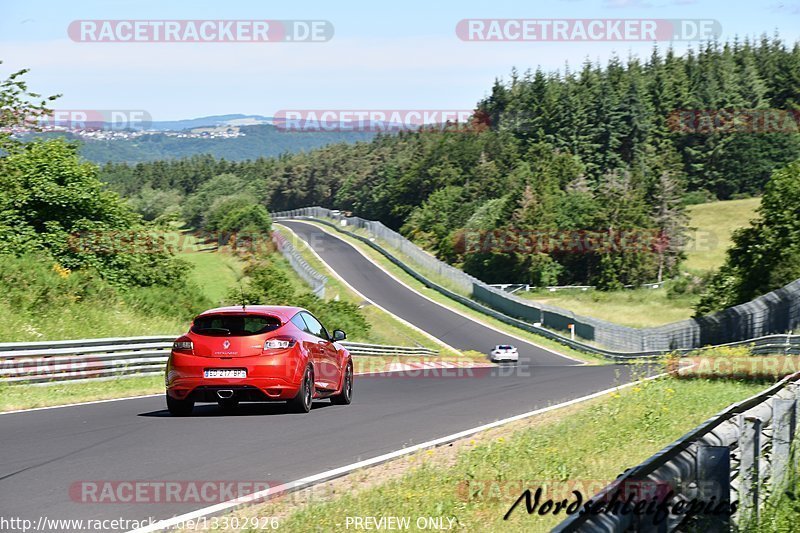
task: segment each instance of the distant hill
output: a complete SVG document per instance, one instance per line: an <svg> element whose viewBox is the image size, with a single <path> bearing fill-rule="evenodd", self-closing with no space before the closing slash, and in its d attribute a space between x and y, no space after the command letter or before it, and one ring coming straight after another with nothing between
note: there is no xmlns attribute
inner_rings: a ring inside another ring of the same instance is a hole
<svg viewBox="0 0 800 533"><path fill-rule="evenodd" d="M236 126L273 124L273 117L267 117L259 115L229 114L225 115L216 115L196 118L171 121L154 121L148 125L149 129L160 131L177 131L208 126L220 126L225 125Z"/></svg>
<svg viewBox="0 0 800 533"><path fill-rule="evenodd" d="M177 159L199 154L209 154L215 157L234 161L275 156L285 153L293 153L309 150L333 143L367 141L374 137L374 133L364 132L289 132L281 131L270 125L239 126L242 136L229 138L184 138L158 133L127 139L99 140L81 139L81 155L91 161L99 163L114 162L125 162L132 163L168 159ZM72 134L59 134L74 138ZM205 119L191 119L192 122Z"/></svg>

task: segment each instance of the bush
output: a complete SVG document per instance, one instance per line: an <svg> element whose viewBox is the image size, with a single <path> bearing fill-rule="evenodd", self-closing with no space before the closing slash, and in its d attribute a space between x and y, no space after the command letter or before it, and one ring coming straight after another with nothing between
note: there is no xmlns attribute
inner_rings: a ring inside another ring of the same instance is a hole
<svg viewBox="0 0 800 533"><path fill-rule="evenodd" d="M241 290L235 289L230 292L229 299L234 302L252 305L291 305L305 308L317 317L330 332L334 329L343 329L350 337L363 338L369 334L370 326L366 318L357 305L346 301L323 300L306 291L297 290L288 276L268 257L248 267L245 272L249 277L249 281Z"/></svg>
<svg viewBox="0 0 800 533"><path fill-rule="evenodd" d="M228 214L224 216L218 229L223 232L233 232L249 234L256 237L260 235L268 235L271 231L272 220L268 212L264 206L260 205L248 205L234 210Z"/></svg>
<svg viewBox="0 0 800 533"><path fill-rule="evenodd" d="M699 295L704 291L713 273L705 273L699 276L691 274L685 273L683 275L671 281L667 282L666 287L668 299L674 299L689 295Z"/></svg>
<svg viewBox="0 0 800 533"><path fill-rule="evenodd" d="M276 267L271 260L262 260L247 267L244 272L250 279L244 287L231 290L228 298L238 304L265 305L290 305L295 295L295 288L286 273Z"/></svg>
<svg viewBox="0 0 800 533"><path fill-rule="evenodd" d="M35 140L25 145L24 149L3 159L0 177L0 253L16 255L44 251L62 266L72 271L82 269L98 272L103 278L120 287L160 285L166 286L185 281L186 265L179 263L157 242L148 249L140 250L138 240L147 234L139 216L116 194L106 191L97 176L97 167L81 160L77 154L77 147L61 139ZM48 265L53 260L45 259Z"/></svg>
<svg viewBox="0 0 800 533"><path fill-rule="evenodd" d="M321 321L328 331L332 334L333 329L340 329L346 332L350 338L363 338L367 336L370 330L370 326L358 305L347 301L323 300L309 293L307 293L295 298L295 305L306 308Z"/></svg>
<svg viewBox="0 0 800 533"><path fill-rule="evenodd" d="M685 206L702 204L710 202L716 200L715 196L710 192L706 190L696 190L698 191L687 192L683 197L683 202L682 202Z"/></svg>
<svg viewBox="0 0 800 533"><path fill-rule="evenodd" d="M750 301L756 297L783 286L800 277L800 219L797 215L797 207L800 203L800 160L774 172L767 185L758 211L759 217L748 226L735 231L732 238L734 244L728 249L725 263L710 281L696 308L698 315Z"/></svg>

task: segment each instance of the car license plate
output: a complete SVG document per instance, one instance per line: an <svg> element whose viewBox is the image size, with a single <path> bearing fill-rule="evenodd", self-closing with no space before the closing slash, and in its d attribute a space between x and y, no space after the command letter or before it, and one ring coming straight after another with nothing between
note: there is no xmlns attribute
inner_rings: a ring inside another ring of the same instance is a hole
<svg viewBox="0 0 800 533"><path fill-rule="evenodd" d="M204 378L246 378L246 369L204 369Z"/></svg>

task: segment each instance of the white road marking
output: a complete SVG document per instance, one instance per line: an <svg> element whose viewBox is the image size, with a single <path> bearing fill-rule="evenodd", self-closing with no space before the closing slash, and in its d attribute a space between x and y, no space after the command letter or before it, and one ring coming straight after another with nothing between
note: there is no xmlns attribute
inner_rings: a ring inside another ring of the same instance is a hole
<svg viewBox="0 0 800 533"><path fill-rule="evenodd" d="M144 395L98 400L68 404L41 407L0 412L0 415L5 415L26 412L38 411L62 408L88 405L97 404L120 401L152 397L163 396L165 393L156 393L154 394Z"/></svg>

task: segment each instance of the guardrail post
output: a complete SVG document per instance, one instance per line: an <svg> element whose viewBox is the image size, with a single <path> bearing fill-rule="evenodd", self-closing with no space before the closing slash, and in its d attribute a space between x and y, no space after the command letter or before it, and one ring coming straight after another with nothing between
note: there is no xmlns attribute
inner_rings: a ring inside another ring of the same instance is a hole
<svg viewBox="0 0 800 533"><path fill-rule="evenodd" d="M740 474L741 480L739 490L739 527L746 527L755 526L759 520L759 488L760 480L759 463L761 447L761 437L762 421L758 418L739 414L740 437L739 441L740 459Z"/></svg>
<svg viewBox="0 0 800 533"><path fill-rule="evenodd" d="M695 470L696 474L697 500L707 502L712 501L721 502L731 500L730 477L730 448L726 446L706 446L700 445L697 450ZM731 515L723 514L719 515L699 514L697 531L701 530L707 533L725 533L730 532Z"/></svg>
<svg viewBox="0 0 800 533"><path fill-rule="evenodd" d="M772 468L773 478L771 482L773 493L782 489L787 480L788 467L790 462L792 444L796 428L796 413L797 401L793 399L773 399Z"/></svg>

